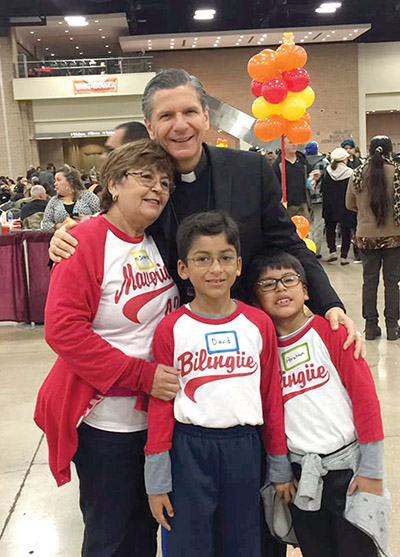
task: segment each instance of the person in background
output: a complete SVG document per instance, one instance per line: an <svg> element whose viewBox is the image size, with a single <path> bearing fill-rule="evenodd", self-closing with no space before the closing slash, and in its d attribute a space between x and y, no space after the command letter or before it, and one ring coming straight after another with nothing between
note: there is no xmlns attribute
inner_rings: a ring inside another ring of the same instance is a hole
<svg viewBox="0 0 400 557"><path fill-rule="evenodd" d="M44 187L40 185L35 185L37 186L32 186L30 194L31 194L31 198L21 206L21 221L23 222L24 219L33 215L37 213L44 213L46 207L48 202L48 197Z"/></svg>
<svg viewBox="0 0 400 557"><path fill-rule="evenodd" d="M356 157L360 160L360 163L362 163L364 162L364 158L361 155L360 149L357 145L354 150L354 153Z"/></svg>
<svg viewBox="0 0 400 557"><path fill-rule="evenodd" d="M375 136L370 143L369 156L364 164L357 168L350 180L346 198L347 209L357 212L357 224L355 242L360 251L363 268L362 311L365 321L365 339L372 340L381 335L377 305L377 295L381 266L383 269L386 331L388 340L396 340L400 337L399 318L400 243L400 165L391 159L392 145L391 139L386 136Z"/></svg>
<svg viewBox="0 0 400 557"><path fill-rule="evenodd" d="M99 198L93 193L85 189L80 179L79 172L68 165L65 165L56 171L55 180L56 196L53 196L46 207L42 223L42 230L49 232L53 232L63 224L69 216L77 220L81 220L87 215L92 215L99 212L100 206Z"/></svg>
<svg viewBox="0 0 400 557"><path fill-rule="evenodd" d="M346 165L353 169L357 168L361 163L361 162L360 158L356 155L356 148L355 143L353 139L349 138L350 139L346 139L341 143L341 147L347 151L349 155L349 157Z"/></svg>
<svg viewBox="0 0 400 557"><path fill-rule="evenodd" d="M318 259L321 258L322 241L324 233L324 221L322 215L322 203L321 178L325 171L325 170L329 163L325 156L318 151L318 144L316 141L312 141L306 144L305 149L306 158L309 165L312 169L312 175L309 175L309 179L314 187L310 190L311 200L311 205L312 209L310 237L314 242L316 246L316 255ZM319 171L319 178L315 178L314 170Z"/></svg>
<svg viewBox="0 0 400 557"><path fill-rule="evenodd" d="M54 176L53 172L54 166L52 163L48 163L45 171L41 171L38 176L40 185L44 186L46 189L46 192L48 188L53 188L54 186Z"/></svg>
<svg viewBox="0 0 400 557"><path fill-rule="evenodd" d="M268 148L267 150L266 148L265 156L268 162L272 165L277 158L277 155L275 151L270 148Z"/></svg>
<svg viewBox="0 0 400 557"><path fill-rule="evenodd" d="M129 142L136 141L140 139L148 139L149 135L145 126L139 122L126 122L128 123L123 123L116 127L113 133L106 141L104 147L104 151L102 156L104 161L108 154L118 147Z"/></svg>
<svg viewBox="0 0 400 557"><path fill-rule="evenodd" d="M285 137L285 152L287 203L287 210L290 216L299 215L303 215L310 221L310 195L306 185L306 180L311 169L304 154L297 150L297 146ZM282 156L280 153L272 166L274 172L280 183L282 179Z"/></svg>
<svg viewBox="0 0 400 557"><path fill-rule="evenodd" d="M340 147L333 150L331 154L331 162L327 167L321 182L321 189L323 198L322 209L322 213L325 223L327 244L329 251L329 256L324 260L329 263L336 261L338 259L336 249L336 238L337 226L340 225L341 235L341 253L340 262L341 266L349 264L348 255L351 243L352 231L355 229L356 221L354 213L346 208L346 192L349 180L352 175L353 171L346 163L349 156L347 151Z"/></svg>
<svg viewBox="0 0 400 557"><path fill-rule="evenodd" d="M32 181L33 176L34 176L38 177L38 173L34 166L32 165L31 164L28 170L27 169L27 174L26 176L27 180Z"/></svg>
<svg viewBox="0 0 400 557"><path fill-rule="evenodd" d="M24 198L24 185L21 183L17 183L17 184L14 188L14 192L11 198L12 203L13 202L17 202L19 200Z"/></svg>

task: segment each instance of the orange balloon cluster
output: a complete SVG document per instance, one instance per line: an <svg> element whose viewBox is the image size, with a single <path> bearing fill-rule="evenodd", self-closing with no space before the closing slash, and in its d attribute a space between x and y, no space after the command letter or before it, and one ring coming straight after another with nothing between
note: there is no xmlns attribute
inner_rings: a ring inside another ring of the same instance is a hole
<svg viewBox="0 0 400 557"><path fill-rule="evenodd" d="M217 139L216 146L218 147L227 148L228 146L228 141L229 140L218 137Z"/></svg>
<svg viewBox="0 0 400 557"><path fill-rule="evenodd" d="M314 103L315 93L309 85L309 73L303 68L307 60L307 54L304 48L293 43L293 34L284 33L284 43L277 50L265 49L251 58L248 63L248 73L253 80L251 87L253 94L257 97L252 106L252 111L257 121L254 128L254 132L257 138L265 142L269 142L285 134L289 140L296 144L307 143L311 137L310 116L306 110Z"/></svg>
<svg viewBox="0 0 400 557"><path fill-rule="evenodd" d="M316 247L315 243L311 239L307 237L310 231L310 224L309 220L305 217L301 215L295 215L291 219L295 225L297 233L302 240L306 243L307 248L316 253Z"/></svg>

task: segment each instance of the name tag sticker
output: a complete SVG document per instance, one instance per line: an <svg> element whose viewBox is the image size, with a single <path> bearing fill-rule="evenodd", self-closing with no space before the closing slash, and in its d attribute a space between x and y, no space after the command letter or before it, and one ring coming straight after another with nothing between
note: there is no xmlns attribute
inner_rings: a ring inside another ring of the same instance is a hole
<svg viewBox="0 0 400 557"><path fill-rule="evenodd" d="M299 365L304 364L310 360L310 355L308 346L307 342L291 349L281 353L282 362L285 371L289 371Z"/></svg>
<svg viewBox="0 0 400 557"><path fill-rule="evenodd" d="M131 256L134 260L137 266L140 271L146 270L150 270L154 268L155 268L155 264L153 262L150 258L148 254L145 250L137 250L139 251L134 251L130 254Z"/></svg>
<svg viewBox="0 0 400 557"><path fill-rule="evenodd" d="M226 331L222 332L208 333L205 336L206 340L207 350L209 354L220 352L235 352L239 350L239 345L237 336L236 331Z"/></svg>

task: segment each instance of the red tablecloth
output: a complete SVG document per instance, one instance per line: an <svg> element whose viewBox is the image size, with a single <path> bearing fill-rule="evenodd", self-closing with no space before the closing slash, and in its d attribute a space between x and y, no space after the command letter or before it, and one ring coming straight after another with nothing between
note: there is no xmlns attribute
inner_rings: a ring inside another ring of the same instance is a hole
<svg viewBox="0 0 400 557"><path fill-rule="evenodd" d="M48 265L48 244L52 234L39 231L17 231L7 235L0 235L0 321L35 322L40 323L44 321L44 308L49 284L50 272ZM26 242L28 269L25 263L24 242Z"/></svg>

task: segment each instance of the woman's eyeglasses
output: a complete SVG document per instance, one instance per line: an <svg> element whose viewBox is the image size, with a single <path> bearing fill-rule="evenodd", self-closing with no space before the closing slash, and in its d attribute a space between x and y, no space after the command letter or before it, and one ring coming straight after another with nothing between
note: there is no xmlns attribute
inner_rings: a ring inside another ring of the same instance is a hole
<svg viewBox="0 0 400 557"><path fill-rule="evenodd" d="M257 286L261 291L266 292L275 290L279 282L286 288L297 286L302 280L300 274L289 274L279 278L273 278L263 279L257 282Z"/></svg>
<svg viewBox="0 0 400 557"><path fill-rule="evenodd" d="M153 187L159 183L164 194L165 193L172 194L175 189L175 185L167 178L157 179L151 172L141 171L131 171L125 173L125 176L138 176L139 180L142 185L149 188L149 189Z"/></svg>

